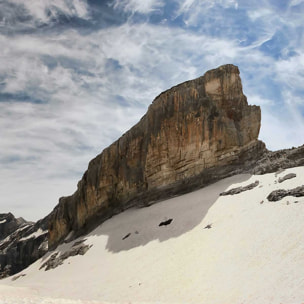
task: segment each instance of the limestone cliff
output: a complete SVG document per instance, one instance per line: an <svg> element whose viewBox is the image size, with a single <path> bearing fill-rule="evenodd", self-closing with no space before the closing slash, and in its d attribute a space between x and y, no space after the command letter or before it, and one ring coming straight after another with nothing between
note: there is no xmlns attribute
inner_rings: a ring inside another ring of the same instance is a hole
<svg viewBox="0 0 304 304"><path fill-rule="evenodd" d="M266 150L264 144L257 140L260 128L261 112L259 106L249 106L246 97L242 91L242 86L238 68L233 65L226 65L209 71L203 76L176 86L160 94L150 106L146 114L137 124L90 162L87 170L78 184L78 189L72 196L61 198L51 215L49 226L49 247L54 247L65 238L71 238L119 212L131 206L147 204L170 195L188 191L237 172L240 167L247 168Z"/></svg>

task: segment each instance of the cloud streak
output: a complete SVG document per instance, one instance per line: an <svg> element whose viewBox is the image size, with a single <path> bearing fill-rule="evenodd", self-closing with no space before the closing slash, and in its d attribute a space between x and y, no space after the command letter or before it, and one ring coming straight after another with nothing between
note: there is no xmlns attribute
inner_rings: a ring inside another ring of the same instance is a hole
<svg viewBox="0 0 304 304"><path fill-rule="evenodd" d="M0 192L2 196L1 211L11 211L30 219L38 219L51 210L55 205L59 196L71 194L91 158L99 153L139 120L151 102L159 93L180 82L200 76L209 69L231 62L240 67L244 90L249 102L262 105L262 122L261 137L272 150L304 143L303 114L303 40L299 39L303 27L300 21L301 2L291 2L284 9L264 0L262 9L260 2L234 1L156 1L115 0L112 5L78 1L63 1L47 2L14 0L2 2L0 17L0 128L1 132L0 155ZM99 23L98 14L104 8L114 16L106 20L117 20L122 16L126 17L122 23ZM61 16L72 18L68 22Z"/></svg>
<svg viewBox="0 0 304 304"><path fill-rule="evenodd" d="M1 11L0 15L1 21L2 26L12 26L21 23L23 24L30 23L33 25L45 24L60 18L60 16L71 17L76 17L84 19L88 19L90 17L89 8L87 1L75 0L55 0L51 1L47 0L43 1L35 0L21 1L23 0L3 0L0 4Z"/></svg>

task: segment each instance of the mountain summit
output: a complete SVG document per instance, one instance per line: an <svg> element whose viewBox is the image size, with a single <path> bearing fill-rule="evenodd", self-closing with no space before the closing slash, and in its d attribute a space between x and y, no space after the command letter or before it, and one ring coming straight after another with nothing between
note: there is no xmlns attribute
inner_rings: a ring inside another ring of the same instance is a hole
<svg viewBox="0 0 304 304"><path fill-rule="evenodd" d="M248 105L246 97L243 93L238 67L228 64L207 72L201 77L175 86L156 97L147 112L137 124L90 162L88 169L79 183L77 191L71 196L62 198L52 213L49 228L49 247L53 248L66 238L71 239L90 229L102 221L132 206L149 204L172 195L190 191L232 174L239 168L250 167L265 151L265 145L258 138L261 121L261 111L259 107Z"/></svg>

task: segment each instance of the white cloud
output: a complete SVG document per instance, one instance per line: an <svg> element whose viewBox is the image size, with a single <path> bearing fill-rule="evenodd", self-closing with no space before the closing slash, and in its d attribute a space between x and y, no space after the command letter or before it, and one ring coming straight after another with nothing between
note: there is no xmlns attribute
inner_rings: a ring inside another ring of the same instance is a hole
<svg viewBox="0 0 304 304"><path fill-rule="evenodd" d="M278 80L282 82L284 85L290 87L288 88L294 90L298 89L302 89L303 91L304 75L304 53L300 50L299 50L297 55L294 56L285 60L281 60L277 61L276 65L277 75Z"/></svg>
<svg viewBox="0 0 304 304"><path fill-rule="evenodd" d="M267 8L259 8L261 9L257 9L250 11L248 11L248 16L249 16L251 20L256 21L258 19L268 17L273 15L273 11L271 9Z"/></svg>
<svg viewBox="0 0 304 304"><path fill-rule="evenodd" d="M292 6L290 7L295 6L302 4L303 2L304 4L304 0L291 0L289 4L289 6Z"/></svg>
<svg viewBox="0 0 304 304"><path fill-rule="evenodd" d="M273 108L262 107L262 118L261 133L260 137L266 144L267 148L271 150L275 150L287 148L296 147L303 144L304 140L304 130L303 117L298 111L294 111L294 108L282 106L282 112L286 112L283 115L273 114Z"/></svg>
<svg viewBox="0 0 304 304"><path fill-rule="evenodd" d="M258 95L248 95L247 93L247 99L248 97L249 104L253 105L266 106L274 106L275 104L274 100L267 99L262 97Z"/></svg>
<svg viewBox="0 0 304 304"><path fill-rule="evenodd" d="M7 0L0 3L0 7L6 14L3 20L4 24L8 22L13 23L19 22L18 18L24 19L24 16L29 16L33 18L35 22L43 23L47 23L53 18L57 18L59 14L71 17L73 16L85 19L88 19L90 16L89 7L86 0L46 0L42 1L38 0L29 0L25 1L21 0ZM13 10L9 8L13 3L15 6ZM20 21L24 23L24 20Z"/></svg>
<svg viewBox="0 0 304 304"><path fill-rule="evenodd" d="M217 37L210 30L195 32L180 28L133 23L98 30L82 35L75 30L63 30L59 33L52 32L45 36L36 33L10 36L1 35L0 75L2 92L11 93L12 102L0 102L0 127L1 133L0 152L0 169L3 174L0 180L0 194L8 199L0 208L13 211L10 206L17 206L22 198L20 193L14 194L14 184L19 184L22 193L35 193L32 197L28 195L23 197L32 206L37 206L43 201L47 207L32 209L29 219L36 219L56 204L58 196L71 194L90 160L140 119L153 99L162 91L180 82L200 76L209 69L229 62L239 65L245 93L250 104L259 104L262 108L262 122L261 137L272 150L303 143L303 117L301 113L302 102L297 92L303 82L303 56L301 52L302 43L291 30L288 48L294 49L296 55L288 59L276 59L258 50L261 45L272 38L282 22L274 17L269 21L270 14L256 14L257 22L263 24L263 31L252 29L255 37L244 46L240 42L239 32L220 14L214 15L214 22L231 29L228 37ZM238 1L201 1L187 0L179 3L186 13L185 20L196 23L206 12L205 8L217 6L234 8ZM113 4L119 9L132 14L136 12L145 14L163 8L164 1L117 1ZM45 104L13 102L14 95L25 92L33 99L41 99ZM283 100L277 100L278 96L267 96L265 93L270 82L275 82L282 91ZM35 2L31 12L37 20L44 20L44 9ZM75 14L86 16L88 11L77 8ZM284 20L285 26L291 19L287 15ZM47 6L52 2L46 2L41 6ZM290 102L293 108L288 110ZM59 0L54 3L59 7ZM199 17L196 12L204 14ZM53 194L48 196L44 192Z"/></svg>
<svg viewBox="0 0 304 304"><path fill-rule="evenodd" d="M215 7L226 8L231 8L238 9L239 5L237 0L176 0L178 7L176 14L176 16L183 16L185 24L189 26L194 25L194 26L200 24L202 19L209 14L210 9ZM218 18L219 16L214 15L213 18Z"/></svg>
<svg viewBox="0 0 304 304"><path fill-rule="evenodd" d="M116 9L120 9L126 12L146 14L159 10L164 6L164 2L161 0L114 0L113 7Z"/></svg>

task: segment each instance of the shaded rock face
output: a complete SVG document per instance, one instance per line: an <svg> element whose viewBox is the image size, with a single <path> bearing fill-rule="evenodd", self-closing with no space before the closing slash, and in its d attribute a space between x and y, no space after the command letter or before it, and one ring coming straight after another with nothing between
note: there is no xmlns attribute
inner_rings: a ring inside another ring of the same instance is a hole
<svg viewBox="0 0 304 304"><path fill-rule="evenodd" d="M238 68L233 65L225 65L214 70L208 71L205 75L194 80L185 82L162 93L153 101L144 117L136 125L89 163L88 169L79 183L77 191L71 196L61 198L51 215L49 225L49 245L52 249L67 237L72 238L91 228L96 224L125 209L135 205L144 205L171 195L186 192L210 183L226 176L241 172L241 167L252 167L253 162L265 151L265 145L257 140L260 128L261 112L259 106L249 106L246 97L242 91L242 86Z"/></svg>
<svg viewBox="0 0 304 304"><path fill-rule="evenodd" d="M10 213L6 214L0 214L0 278L3 278L7 276L12 275L22 270L45 254L48 250L47 237L47 227L49 218L47 217L41 220L36 223L28 222L21 218L17 219Z"/></svg>
<svg viewBox="0 0 304 304"><path fill-rule="evenodd" d="M24 219L20 218L16 219L12 213L3 213L5 214L0 214L0 240L4 239L5 238L20 227L24 225L26 222Z"/></svg>

